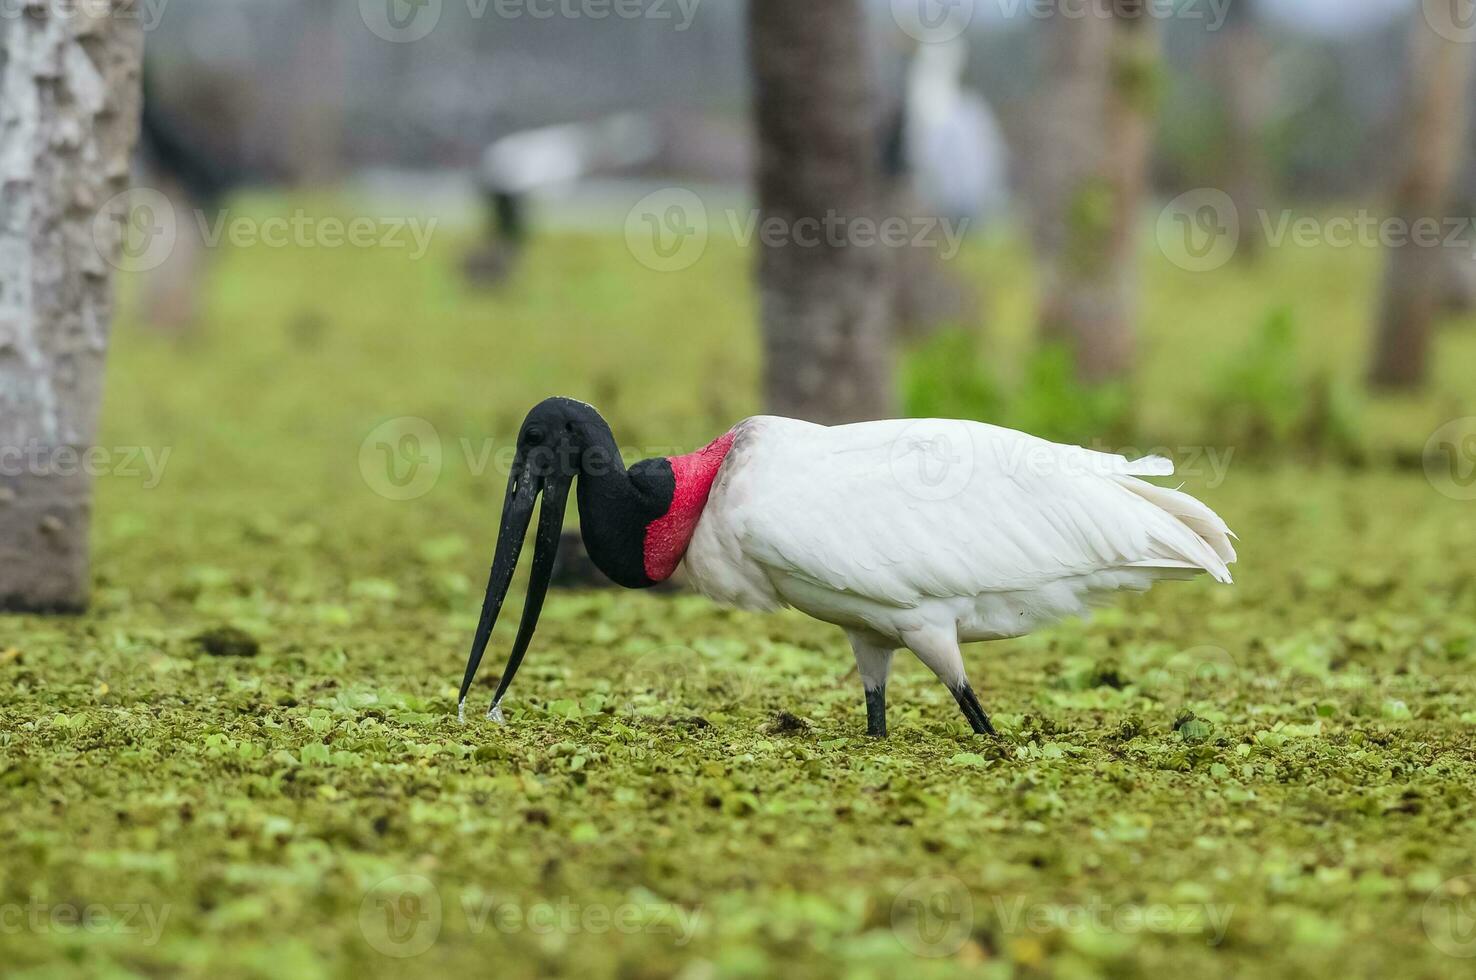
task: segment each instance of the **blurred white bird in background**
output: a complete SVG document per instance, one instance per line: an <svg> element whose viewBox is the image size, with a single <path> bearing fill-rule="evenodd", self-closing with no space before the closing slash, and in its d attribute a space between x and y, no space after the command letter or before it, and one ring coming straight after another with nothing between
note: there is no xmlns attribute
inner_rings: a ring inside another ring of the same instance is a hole
<svg viewBox="0 0 1476 980"><path fill-rule="evenodd" d="M1005 209L1008 197L1006 143L992 110L981 97L962 86L969 50L963 37L947 42L919 44L907 67L904 136L913 182L913 190L920 203L934 214L957 221L996 216Z"/></svg>

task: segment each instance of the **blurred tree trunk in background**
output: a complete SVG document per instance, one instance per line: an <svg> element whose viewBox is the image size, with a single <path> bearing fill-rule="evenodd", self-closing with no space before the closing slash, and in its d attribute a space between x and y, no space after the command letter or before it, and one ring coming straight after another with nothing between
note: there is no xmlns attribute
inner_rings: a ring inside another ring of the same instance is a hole
<svg viewBox="0 0 1476 980"><path fill-rule="evenodd" d="M1451 193L1466 136L1466 103L1473 45L1446 36L1430 26L1449 11L1416 9L1409 42L1406 92L1404 96L1402 154L1392 196L1392 215L1414 232L1419 222L1434 222L1433 243L1419 244L1412 232L1409 240L1386 248L1386 264L1378 310L1370 382L1375 386L1393 389L1415 389L1425 382L1434 321L1444 301L1449 281L1449 262L1453 249L1445 245ZM1422 0L1422 8L1448 7L1451 0Z"/></svg>
<svg viewBox="0 0 1476 980"><path fill-rule="evenodd" d="M767 411L826 424L889 416L893 410L892 305L887 250L872 241L858 243L853 235L856 219L877 220L879 191L877 118L863 5L857 0L749 0L749 39L756 122L759 261L757 274L764 343L764 386ZM766 243L766 222L783 233Z"/></svg>
<svg viewBox="0 0 1476 980"><path fill-rule="evenodd" d="M62 9L53 4L27 0L18 16L0 17L0 129L6 136L0 167L5 206L0 212L0 608L16 610L75 610L87 603L91 482L83 454L94 443L111 306L110 274L123 227L114 196L127 189L132 148L138 132L142 24L130 0Z"/></svg>
<svg viewBox="0 0 1476 980"><path fill-rule="evenodd" d="M1049 24L1048 91L1035 147L1035 234L1042 275L1041 336L1044 341L1064 343L1072 350L1079 379L1098 383L1128 374L1136 354L1137 232L1146 195L1153 130L1160 80L1158 28L1145 0L1113 0L1105 6L1096 3L1056 14Z"/></svg>
<svg viewBox="0 0 1476 980"><path fill-rule="evenodd" d="M1476 310L1476 239L1472 230L1476 228L1476 152L1472 152L1476 134L1468 117L1465 144L1458 153L1460 161L1448 198L1447 214L1454 218L1467 222L1467 230L1459 247L1446 249L1444 282L1437 313L1460 318Z"/></svg>
<svg viewBox="0 0 1476 980"><path fill-rule="evenodd" d="M1249 0L1230 0L1223 26L1224 33L1214 55L1214 78L1221 97L1225 124L1224 188L1236 207L1241 234L1236 255L1253 260L1265 245L1260 214L1270 206L1270 168L1267 157L1267 124L1274 102L1270 72L1270 45L1259 25Z"/></svg>
<svg viewBox="0 0 1476 980"><path fill-rule="evenodd" d="M1469 231L1463 247L1444 250L1448 253L1444 263L1445 271L1438 312L1455 316L1463 316L1476 311L1476 242L1469 241L1470 235ZM1453 200L1449 213L1454 217L1468 222L1468 228L1476 227L1476 199L1467 192Z"/></svg>
<svg viewBox="0 0 1476 980"><path fill-rule="evenodd" d="M142 164L137 183L161 192L175 212L177 234L160 264L150 270L144 282L142 313L145 324L173 334L184 334L196 327L208 267L205 238L199 230L201 223L213 224L235 178L178 118L164 99L153 52L146 47L142 69L139 156ZM194 97L209 100L212 94L208 86L189 86Z"/></svg>
<svg viewBox="0 0 1476 980"><path fill-rule="evenodd" d="M343 143L346 109L342 40L354 27L339 25L345 6L334 0L309 0L304 6L303 32L296 41L293 68L297 80L290 90L291 98L274 121L275 126L287 119L290 136L285 142L294 179L310 185L329 184L340 176L344 167ZM405 4L403 8L414 14L419 5ZM393 5L398 0L382 0Z"/></svg>

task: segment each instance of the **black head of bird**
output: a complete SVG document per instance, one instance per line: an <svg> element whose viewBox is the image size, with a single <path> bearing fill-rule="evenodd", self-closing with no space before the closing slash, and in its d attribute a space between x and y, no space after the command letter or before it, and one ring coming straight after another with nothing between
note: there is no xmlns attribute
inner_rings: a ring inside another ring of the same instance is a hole
<svg viewBox="0 0 1476 980"><path fill-rule="evenodd" d="M542 497L526 600L518 632L488 715L501 721L500 704L532 640L553 570L569 492L576 480L581 533L590 559L609 579L626 588L648 588L673 574L722 457L708 450L686 457L646 459L626 468L608 424L593 407L573 399L554 397L541 402L530 411L520 429L506 489L501 522L484 601L459 696L460 713L507 594L536 502Z"/></svg>

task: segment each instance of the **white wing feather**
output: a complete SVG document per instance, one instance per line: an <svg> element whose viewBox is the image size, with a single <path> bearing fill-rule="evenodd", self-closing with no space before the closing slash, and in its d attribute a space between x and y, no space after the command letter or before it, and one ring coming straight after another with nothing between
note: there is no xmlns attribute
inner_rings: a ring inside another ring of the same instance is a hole
<svg viewBox="0 0 1476 980"><path fill-rule="evenodd" d="M778 418L757 418L745 423L719 481L725 524L746 557L767 568L830 589L897 606L913 606L926 597L962 597L1045 588L1057 582L1115 570L1144 569L1154 577L1178 577L1203 571L1226 583L1235 554L1225 522L1188 494L1145 483L1135 477L1171 475L1172 463L1158 456L1137 460L1049 442L1015 431L979 423L942 420L892 421L828 427Z"/></svg>

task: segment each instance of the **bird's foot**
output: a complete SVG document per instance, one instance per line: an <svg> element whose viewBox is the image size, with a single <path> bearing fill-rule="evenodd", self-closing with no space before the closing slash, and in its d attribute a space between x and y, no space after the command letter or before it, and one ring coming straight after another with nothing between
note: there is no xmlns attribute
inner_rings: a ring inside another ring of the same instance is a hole
<svg viewBox="0 0 1476 980"><path fill-rule="evenodd" d="M880 687L873 689L866 689L865 694L868 720L867 735L874 738L885 738L887 734L885 699L885 687Z"/></svg>
<svg viewBox="0 0 1476 980"><path fill-rule="evenodd" d="M951 690L964 715L969 722L975 734L986 734L997 737L997 733L971 687L968 683L964 683Z"/></svg>

